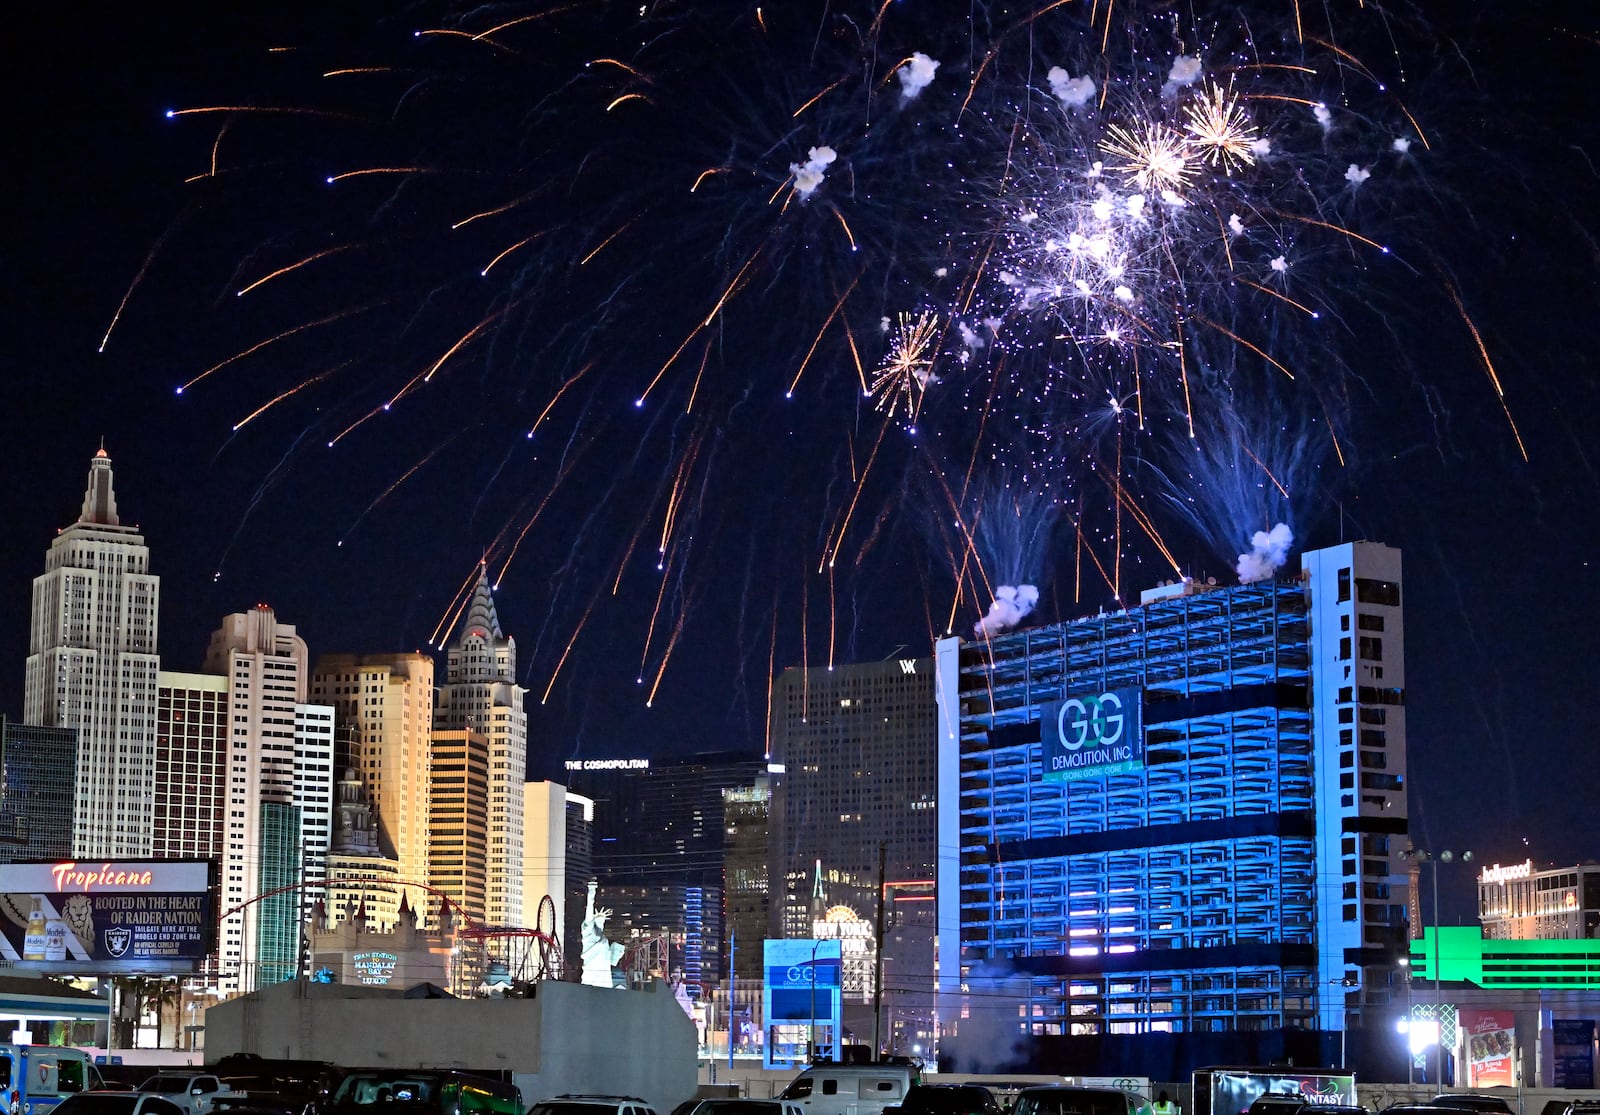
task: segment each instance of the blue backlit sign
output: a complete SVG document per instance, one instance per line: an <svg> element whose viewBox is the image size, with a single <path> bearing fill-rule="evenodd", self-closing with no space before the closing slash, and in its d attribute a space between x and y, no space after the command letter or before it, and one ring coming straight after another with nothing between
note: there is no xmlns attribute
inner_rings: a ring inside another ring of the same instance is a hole
<svg viewBox="0 0 1600 1115"><path fill-rule="evenodd" d="M1043 776L1045 781L1065 781L1135 771L1144 766L1144 744L1142 718L1142 689L1122 688L1046 703L1041 707L1041 729Z"/></svg>

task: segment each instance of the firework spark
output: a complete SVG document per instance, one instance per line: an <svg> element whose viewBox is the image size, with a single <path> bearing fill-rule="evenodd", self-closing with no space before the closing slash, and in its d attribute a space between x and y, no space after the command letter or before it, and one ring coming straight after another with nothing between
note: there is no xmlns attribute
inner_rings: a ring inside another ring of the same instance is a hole
<svg viewBox="0 0 1600 1115"><path fill-rule="evenodd" d="M1199 100L1185 106L1187 140L1210 166L1230 172L1238 167L1252 165L1255 161L1254 149L1259 139L1258 130L1250 121L1232 92L1212 85Z"/></svg>
<svg viewBox="0 0 1600 1115"><path fill-rule="evenodd" d="M1110 168L1144 191L1178 193L1188 185L1195 172L1189 143L1181 133L1164 124L1146 121L1129 127L1111 124L1099 146L1105 153L1122 160L1121 164Z"/></svg>
<svg viewBox="0 0 1600 1115"><path fill-rule="evenodd" d="M932 372L934 346L940 329L941 319L930 311L915 314L900 312L898 325L883 363L877 371L869 393L876 398L876 409L893 417L901 406L909 417L914 417L919 408L923 394L930 383L935 382Z"/></svg>

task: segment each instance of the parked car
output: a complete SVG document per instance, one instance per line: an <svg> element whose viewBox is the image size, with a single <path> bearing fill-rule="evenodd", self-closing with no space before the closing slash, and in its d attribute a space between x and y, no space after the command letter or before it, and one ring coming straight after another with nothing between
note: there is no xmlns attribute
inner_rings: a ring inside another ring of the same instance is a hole
<svg viewBox="0 0 1600 1115"><path fill-rule="evenodd" d="M918 1083L913 1085L899 1104L885 1106L881 1115L1002 1115L1002 1109L994 1094L987 1086L971 1084Z"/></svg>
<svg viewBox="0 0 1600 1115"><path fill-rule="evenodd" d="M1251 1102L1246 1111L1246 1115L1293 1115L1308 1103L1307 1099L1301 1092L1270 1092L1264 1093Z"/></svg>
<svg viewBox="0 0 1600 1115"><path fill-rule="evenodd" d="M527 1115L657 1115L647 1101L637 1097L599 1094L566 1094L541 1101L528 1110Z"/></svg>
<svg viewBox="0 0 1600 1115"><path fill-rule="evenodd" d="M800 1107L792 1102L773 1099L730 1097L713 1097L687 1100L673 1109L672 1115L800 1115Z"/></svg>
<svg viewBox="0 0 1600 1115"><path fill-rule="evenodd" d="M51 1109L51 1115L122 1115L186 1115L187 1110L163 1095L130 1091L91 1090L67 1097Z"/></svg>
<svg viewBox="0 0 1600 1115"><path fill-rule="evenodd" d="M228 1088L213 1074L193 1074L170 1073L156 1075L145 1080L137 1089L140 1093L164 1096L177 1104L190 1115L208 1115L213 1097Z"/></svg>
<svg viewBox="0 0 1600 1115"><path fill-rule="evenodd" d="M897 1063L826 1063L807 1066L777 1097L798 1104L805 1115L880 1115L884 1107L899 1103L921 1078L920 1070L914 1065Z"/></svg>
<svg viewBox="0 0 1600 1115"><path fill-rule="evenodd" d="M1024 1088L1019 1092L1011 1109L1011 1115L1152 1115L1148 1101L1137 1094L1116 1089L1061 1085L1043 1085Z"/></svg>
<svg viewBox="0 0 1600 1115"><path fill-rule="evenodd" d="M346 1072L331 1062L229 1057L212 1067L230 1090L213 1097L211 1115L317 1115Z"/></svg>
<svg viewBox="0 0 1600 1115"><path fill-rule="evenodd" d="M408 1115L523 1115L520 1090L513 1084L487 1077L450 1070L420 1069L416 1070L379 1069L347 1072L321 1110L325 1115L389 1115L403 1108Z"/></svg>
<svg viewBox="0 0 1600 1115"><path fill-rule="evenodd" d="M1501 1097L1469 1093L1438 1094L1429 1101L1430 1106L1451 1108L1494 1115L1513 1115L1512 1109L1507 1101Z"/></svg>
<svg viewBox="0 0 1600 1115"><path fill-rule="evenodd" d="M1323 1103L1306 1103L1299 1108L1296 1115L1373 1115L1364 1106L1357 1104ZM1442 1115L1436 1108L1434 1115Z"/></svg>
<svg viewBox="0 0 1600 1115"><path fill-rule="evenodd" d="M1563 1100L1558 1099L1547 1101L1542 1110L1541 1115L1600 1115L1600 1100Z"/></svg>

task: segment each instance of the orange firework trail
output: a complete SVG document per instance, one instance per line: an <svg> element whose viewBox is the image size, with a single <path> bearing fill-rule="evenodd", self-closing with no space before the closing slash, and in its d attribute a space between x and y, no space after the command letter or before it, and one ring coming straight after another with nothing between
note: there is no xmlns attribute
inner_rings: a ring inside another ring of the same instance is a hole
<svg viewBox="0 0 1600 1115"><path fill-rule="evenodd" d="M451 230L457 230L480 219L496 216L514 210L538 195L539 191L534 191L513 200L486 210L475 213L450 225Z"/></svg>
<svg viewBox="0 0 1600 1115"><path fill-rule="evenodd" d="M265 339L205 370L180 386L177 393L181 394L211 375L281 341L291 338L311 330L327 326L373 309L381 303L370 303L338 312L328 316L293 327Z"/></svg>
<svg viewBox="0 0 1600 1115"><path fill-rule="evenodd" d="M1529 460L1527 449L1507 403L1503 386L1478 327L1467 312L1463 301L1454 285L1446 279L1446 287L1463 322L1467 326L1500 406L1516 441L1520 454L1525 462Z"/></svg>
<svg viewBox="0 0 1600 1115"><path fill-rule="evenodd" d="M842 85L848 77L840 77L805 102L791 114L796 118L817 103L828 93Z"/></svg>
<svg viewBox="0 0 1600 1115"><path fill-rule="evenodd" d="M325 380L352 362L347 360L329 371L310 378L288 389L260 406L233 425L232 429L235 433L279 403L316 384Z"/></svg>
<svg viewBox="0 0 1600 1115"><path fill-rule="evenodd" d="M597 589L583 612L549 677L547 684L540 697L540 705L546 705L556 683L582 632L587 624L601 593Z"/></svg>
<svg viewBox="0 0 1600 1115"><path fill-rule="evenodd" d="M466 431L458 431L448 437L411 466L399 477L392 482L363 509L336 544L340 548L360 525L367 515L382 503L408 480L436 458L447 447L461 438Z"/></svg>
<svg viewBox="0 0 1600 1115"><path fill-rule="evenodd" d="M348 244L331 247L312 254L268 273L237 290L235 295L240 297L279 277L290 274L313 262L365 246L360 244Z"/></svg>
<svg viewBox="0 0 1600 1115"><path fill-rule="evenodd" d="M566 392L594 368L596 361L591 360L565 381L554 394L527 431L527 437L532 438L540 425Z"/></svg>
<svg viewBox="0 0 1600 1115"><path fill-rule="evenodd" d="M1296 378L1292 371L1258 346L1240 336L1236 333L1216 323L1204 318L1197 317L1193 320L1227 337L1231 340L1259 356L1292 380Z"/></svg>
<svg viewBox="0 0 1600 1115"><path fill-rule="evenodd" d="M246 105L219 105L166 110L166 117L170 119L201 115L224 114L284 115L348 120L353 119L345 114L329 111L302 107Z"/></svg>
<svg viewBox="0 0 1600 1115"><path fill-rule="evenodd" d="M418 166L388 166L363 168L337 173L329 176L325 179L330 185L343 181L362 177L386 175L407 175L432 172L429 168Z"/></svg>
<svg viewBox="0 0 1600 1115"><path fill-rule="evenodd" d="M837 300L831 312L827 315L795 373L786 391L786 397L792 397L797 386L828 328L841 313L850 294L856 288L857 277Z"/></svg>
<svg viewBox="0 0 1600 1115"><path fill-rule="evenodd" d="M452 629L472 597L476 585L479 569L487 567L487 559L474 563L472 570L458 588L451 602L438 622L429 639L429 645L439 646L444 633Z"/></svg>
<svg viewBox="0 0 1600 1115"><path fill-rule="evenodd" d="M1385 255L1389 254L1389 248L1344 226L1303 215L1276 212L1271 215L1295 222L1325 229L1372 247Z"/></svg>
<svg viewBox="0 0 1600 1115"><path fill-rule="evenodd" d="M229 128L229 121L225 120L219 129L211 148L211 155L208 174L200 177L216 177L218 173L220 145ZM190 178L185 181L190 183L198 178Z"/></svg>
<svg viewBox="0 0 1600 1115"><path fill-rule="evenodd" d="M642 72L630 65L618 59L606 57L607 58L597 58L587 63L588 66L613 66L636 78L646 81L650 80Z"/></svg>
<svg viewBox="0 0 1600 1115"><path fill-rule="evenodd" d="M541 232L529 236L505 248L490 261L479 273L481 277L487 277L491 269L512 253L539 240L545 234Z"/></svg>
<svg viewBox="0 0 1600 1115"><path fill-rule="evenodd" d="M886 421L880 425L877 438L865 466L862 470L850 503L836 534L830 537L829 543L825 546L819 572L824 568L832 568L837 558L837 554L859 501L867 480L890 423Z"/></svg>
<svg viewBox="0 0 1600 1115"><path fill-rule="evenodd" d="M635 406L642 406L662 378L692 341L700 332L709 327L728 300L741 285L746 274L755 263L760 253L759 247L756 252L749 257L719 298L706 318L695 327L662 366L635 402Z"/></svg>
<svg viewBox="0 0 1600 1115"><path fill-rule="evenodd" d="M634 218L618 228L603 240L580 260L580 266L587 264L596 256L637 222L639 218Z"/></svg>
<svg viewBox="0 0 1600 1115"><path fill-rule="evenodd" d="M686 615L693 601L693 595L690 600L679 613L646 700L646 707L652 707L658 691L673 653L683 633Z"/></svg>
<svg viewBox="0 0 1600 1115"><path fill-rule="evenodd" d="M593 442L582 444L578 451L564 458L560 468L531 515L526 518L507 549L498 574L495 579L496 585L502 580L525 540L553 499L555 494L574 470L582 456ZM515 520L515 515L496 537L494 545L498 547L503 544L511 529L510 523ZM518 514L532 499L531 495L519 505Z"/></svg>
<svg viewBox="0 0 1600 1115"><path fill-rule="evenodd" d="M157 239L130 283L109 323L106 331L97 349L100 354L104 352L112 334L115 329L133 294L147 273L153 260L181 221L181 217L167 227Z"/></svg>
<svg viewBox="0 0 1600 1115"><path fill-rule="evenodd" d="M1277 299L1314 318L1319 318L1320 314L1316 311L1282 293L1242 277L1236 277L1235 281Z"/></svg>

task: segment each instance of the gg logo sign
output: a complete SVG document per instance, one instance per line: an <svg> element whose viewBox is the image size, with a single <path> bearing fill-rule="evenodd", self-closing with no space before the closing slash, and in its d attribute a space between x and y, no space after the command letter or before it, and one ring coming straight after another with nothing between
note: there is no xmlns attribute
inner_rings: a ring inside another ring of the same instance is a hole
<svg viewBox="0 0 1600 1115"><path fill-rule="evenodd" d="M1048 702L1041 707L1041 737L1044 780L1065 781L1133 771L1143 767L1142 689L1124 688Z"/></svg>
<svg viewBox="0 0 1600 1115"><path fill-rule="evenodd" d="M1112 746L1121 739L1123 732L1122 698L1114 691L1082 699L1075 698L1062 702L1057 718L1057 732L1067 750L1076 751L1091 742L1097 745Z"/></svg>

